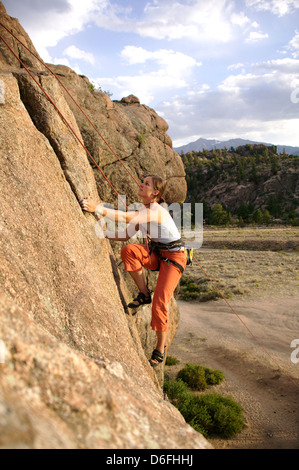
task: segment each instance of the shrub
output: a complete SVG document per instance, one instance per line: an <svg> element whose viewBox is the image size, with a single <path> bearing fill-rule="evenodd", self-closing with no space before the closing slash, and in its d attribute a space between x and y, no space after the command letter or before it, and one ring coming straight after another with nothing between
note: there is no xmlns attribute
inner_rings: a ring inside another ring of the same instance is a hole
<svg viewBox="0 0 299 470"><path fill-rule="evenodd" d="M165 380L163 388L164 393L166 393L169 399L178 409L183 408L185 402L188 401L189 397L189 389L187 385L181 380Z"/></svg>
<svg viewBox="0 0 299 470"><path fill-rule="evenodd" d="M183 416L187 423L191 425L194 429L202 434L206 437L221 437L226 438L231 437L241 431L245 426L242 409L231 397L223 397L216 393L196 395L191 392L185 382L180 379L178 380L166 380L164 384L164 391L168 396L171 402L176 406Z"/></svg>
<svg viewBox="0 0 299 470"><path fill-rule="evenodd" d="M196 292L198 291L198 287L196 283L194 282L189 282L187 285L188 291L191 292Z"/></svg>
<svg viewBox="0 0 299 470"><path fill-rule="evenodd" d="M172 356L167 356L165 365L170 366L175 365L179 363L179 360L176 358Z"/></svg>
<svg viewBox="0 0 299 470"><path fill-rule="evenodd" d="M204 302L212 300L216 300L221 297L218 291L214 289L215 290L209 289L208 289L200 294L200 299L198 299L202 302Z"/></svg>
<svg viewBox="0 0 299 470"><path fill-rule="evenodd" d="M186 301L194 300L198 300L200 302L204 302L212 300L216 300L221 297L220 293L216 290L208 280L199 278L193 278L190 276L185 276L181 279L180 283L179 298L180 298Z"/></svg>
<svg viewBox="0 0 299 470"><path fill-rule="evenodd" d="M182 287L180 291L180 297L184 299L183 300L187 301L190 300L194 300L198 298L199 292L199 288L194 279L190 277L183 277L180 283Z"/></svg>
<svg viewBox="0 0 299 470"><path fill-rule="evenodd" d="M200 365L196 365L186 364L186 366L177 373L177 379L183 380L191 389L199 391L205 390L209 385L216 385L220 383L224 378L224 374L220 371L216 369L211 369Z"/></svg>
<svg viewBox="0 0 299 470"><path fill-rule="evenodd" d="M140 146L144 143L146 142L147 138L147 133L145 132L141 132L143 133L138 134L137 139L140 145Z"/></svg>
<svg viewBox="0 0 299 470"><path fill-rule="evenodd" d="M177 379L180 379L186 383L191 389L200 391L204 390L208 387L207 386L205 375L205 371L203 367L199 365L195 365L187 364L186 365L183 369L179 371L177 375Z"/></svg>
<svg viewBox="0 0 299 470"><path fill-rule="evenodd" d="M222 371L216 369L212 369L205 367L205 375L206 381L208 385L217 385L223 381L225 377Z"/></svg>
<svg viewBox="0 0 299 470"><path fill-rule="evenodd" d="M182 296L183 300L187 301L192 300L196 300L198 297L198 293L196 292L190 292L187 290L185 290L182 292Z"/></svg>
<svg viewBox="0 0 299 470"><path fill-rule="evenodd" d="M95 88L94 84L90 83L88 85L88 89L92 92L96 91L95 90Z"/></svg>
<svg viewBox="0 0 299 470"><path fill-rule="evenodd" d="M212 394L198 395L192 395L188 401L187 407L185 406L181 406L182 413L185 419L193 428L207 437L220 436L226 438L231 437L241 431L245 425L242 413L242 408L230 397L223 397L217 393L210 393Z"/></svg>

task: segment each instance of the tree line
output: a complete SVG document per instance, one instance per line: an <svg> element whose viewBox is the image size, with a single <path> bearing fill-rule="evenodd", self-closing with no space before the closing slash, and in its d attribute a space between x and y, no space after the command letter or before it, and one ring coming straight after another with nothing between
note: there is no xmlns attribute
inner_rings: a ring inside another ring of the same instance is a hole
<svg viewBox="0 0 299 470"><path fill-rule="evenodd" d="M235 224L241 226L248 224L269 224L277 222L294 225L299 225L298 201L292 190L282 183L289 172L296 174L298 181L299 165L299 156L284 153L278 154L276 146L254 145L248 144L237 148L205 150L197 152L180 153L185 168L187 187L187 202L191 202L191 208L197 202L203 203L205 223L213 225L230 225ZM253 199L249 202L239 201L234 201L233 207L226 207L224 203L211 204L206 195L209 190L222 182L229 192L232 183L243 185L251 184L255 191L260 194L259 203ZM268 193L262 194L262 184L266 181L277 176L281 184L281 190L277 193Z"/></svg>

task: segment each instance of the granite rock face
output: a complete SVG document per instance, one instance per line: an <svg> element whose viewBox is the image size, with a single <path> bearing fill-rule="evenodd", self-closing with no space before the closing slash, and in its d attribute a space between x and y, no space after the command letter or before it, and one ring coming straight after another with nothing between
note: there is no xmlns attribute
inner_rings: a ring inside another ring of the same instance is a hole
<svg viewBox="0 0 299 470"><path fill-rule="evenodd" d="M147 361L155 338L149 334L150 307L144 308L134 317L124 307L130 296L127 282L118 266L118 249L106 239L99 238L94 215L83 213L78 201L87 195L101 201L108 192L94 171L82 146L69 130L36 84L10 55L0 40L0 81L2 92L0 103L0 346L0 447L8 448L211 448L210 444L185 423L181 415L163 396L161 385L163 368L156 374ZM134 162L130 168L139 178L144 173L142 158L146 159L146 144L165 151L155 159L170 180L184 179L177 166L168 163L172 151L165 133L167 125L151 110L140 105L135 98L130 97L122 103L114 103L105 95L90 91L87 79L76 76L72 71L64 69L64 73L85 87L85 100L90 100L89 107L98 106L98 120L106 124L106 132L113 144ZM82 141L104 161L109 178L121 173L118 164L98 149L55 79L34 60L1 28L1 33L33 72L36 80L48 92ZM32 43L17 20L9 17L0 2L1 20L32 49ZM131 138L124 137L125 123L137 122L139 113L151 123L151 127L144 126L148 144L139 136L142 130L130 125ZM171 302L169 344L177 328L179 313L174 298ZM183 183L176 199L185 195ZM123 124L116 120L117 115L122 115ZM130 189L124 178L123 189Z"/></svg>
<svg viewBox="0 0 299 470"><path fill-rule="evenodd" d="M138 98L131 95L119 101L113 101L104 93L94 90L93 86L86 77L79 76L66 66L59 66L49 65L51 69L59 78L70 94L65 93L65 97L77 121L87 149L120 194L126 194L128 204L136 202L136 195L138 188L136 181L140 182L147 174L158 174L167 180L167 188L165 198L168 203L185 201L187 189L183 164L179 155L172 148L172 141L167 134L168 124L154 110L145 105L141 105ZM96 170L95 174L99 194L102 200L113 203L116 197L107 183L103 184L103 178L100 172ZM126 171L125 167L129 169L131 175ZM91 123L86 119L86 115L90 119Z"/></svg>

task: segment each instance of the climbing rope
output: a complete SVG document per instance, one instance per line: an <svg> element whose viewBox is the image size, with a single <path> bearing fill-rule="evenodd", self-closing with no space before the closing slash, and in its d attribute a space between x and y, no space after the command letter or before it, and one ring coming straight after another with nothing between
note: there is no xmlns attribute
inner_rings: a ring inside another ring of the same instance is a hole
<svg viewBox="0 0 299 470"><path fill-rule="evenodd" d="M111 188L123 203L128 210L128 208L117 191L99 166L69 123L45 90L19 57L15 53L4 38L0 34L0 38L34 81L52 104L66 125L86 152L91 160L107 182ZM78 108L83 114L110 150L117 158L135 182L139 185L138 182L132 174L126 167L121 160L103 137L83 110L69 92L61 81L53 71L17 37L0 21L0 25L33 56L53 75L69 96ZM193 258L196 263L207 278L213 285L221 297L226 303L230 309L243 325L261 348L273 362L274 362L281 372L284 375L299 389L299 385L293 380L291 376L284 371L276 360L263 345L254 334L227 300L207 273L194 256Z"/></svg>

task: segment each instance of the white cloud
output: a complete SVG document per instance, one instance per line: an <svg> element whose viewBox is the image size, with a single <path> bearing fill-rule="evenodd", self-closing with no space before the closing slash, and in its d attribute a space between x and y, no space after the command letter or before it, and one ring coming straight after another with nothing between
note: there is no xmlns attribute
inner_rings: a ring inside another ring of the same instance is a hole
<svg viewBox="0 0 299 470"><path fill-rule="evenodd" d="M244 64L241 62L238 63L229 65L227 69L230 70L236 70L244 67Z"/></svg>
<svg viewBox="0 0 299 470"><path fill-rule="evenodd" d="M93 21L94 14L106 7L108 0L62 0L38 1L33 4L31 0L10 0L7 9L9 13L22 19L22 24L31 38L36 48L43 59L48 62L53 60L46 48L56 46L59 41L65 37L82 31L86 25Z"/></svg>
<svg viewBox="0 0 299 470"><path fill-rule="evenodd" d="M143 37L171 40L178 39L187 39L199 42L203 45L211 46L218 43L225 43L232 40L235 26L249 22L244 13L234 13L235 3L231 0L169 0L149 0L141 11L131 7L126 6L119 0L66 0L36 1L30 0L7 0L11 14L22 18L22 23L43 59L48 62L53 61L49 47L54 47L64 38L82 31L89 25L93 24L110 31L133 33Z"/></svg>
<svg viewBox="0 0 299 470"><path fill-rule="evenodd" d="M240 12L242 13L233 13L231 16L231 20L232 24L234 24L243 27L249 23L250 23L250 19L243 13L245 12Z"/></svg>
<svg viewBox="0 0 299 470"><path fill-rule="evenodd" d="M251 31L253 32L250 32L249 36L246 40L247 43L254 43L264 39L266 39L270 36L266 33L259 32L255 31Z"/></svg>
<svg viewBox="0 0 299 470"><path fill-rule="evenodd" d="M254 71L261 73L265 71L269 71L273 74L277 74L276 77L281 76L287 76L290 82L294 77L298 77L299 65L299 60L294 59L290 58L285 58L283 59L278 59L265 61L258 63L252 63L251 66Z"/></svg>
<svg viewBox="0 0 299 470"><path fill-rule="evenodd" d="M299 84L298 78L299 60L289 59L283 59L251 64L247 64L248 72L227 76L216 89L190 94L160 103L157 109L163 114L169 125L169 135L174 141L175 146L195 140L194 136L210 138L214 137L224 139L238 136L251 139L291 145L299 145L298 134L299 121L298 117L299 105L292 97Z"/></svg>
<svg viewBox="0 0 299 470"><path fill-rule="evenodd" d="M50 57L51 46L55 46L62 39L96 25L110 31L121 32L139 35L138 46L119 46L121 40L128 41L119 36L114 44L109 34L109 49L102 45L104 64L108 77L92 80L103 89L110 89L116 99L131 93L137 95L141 101L147 104L155 100L155 107L170 124L170 136L179 139L186 139L190 136L202 135L206 137L249 136L263 132L273 135L280 130L287 136L286 143L298 137L298 104L289 97L298 88L299 52L299 30L284 49L289 58L252 63L247 61L254 51L257 57L276 57L277 51L270 51L271 42L262 28L268 27L272 37L271 14L282 17L285 26L286 15L294 12L299 6L299 0L244 0L240 2L233 0L114 0L3 0L7 7L8 13L19 18L44 60L55 63L63 63L78 71L82 60L94 65L94 56L76 41L77 46L68 47L64 52L53 52L54 59ZM112 77L114 65L110 68L110 50L112 58L119 68L118 77ZM284 47L279 42L279 27L275 32L275 49ZM123 47L121 55L114 60L112 55L117 47ZM246 51L238 55L242 46L240 39L246 40ZM264 47L261 53L256 45L262 41ZM184 45L192 52L182 53ZM143 38L153 38L150 51L149 41ZM201 58L205 65L200 70ZM167 40L158 45L157 40ZM228 70L226 77L220 74ZM76 42L68 40L67 45ZM203 76L196 74L199 69ZM181 98L178 93L185 93ZM257 12L265 12L258 16Z"/></svg>
<svg viewBox="0 0 299 470"><path fill-rule="evenodd" d="M206 138L224 140L228 140L236 137L246 139L278 145L284 145L299 146L297 135L297 130L299 126L299 119L275 121L257 121L244 118L242 121L229 121L213 120L213 122L198 122L198 127L191 129L196 132L186 138L184 132L183 126L180 128L182 132L173 134L172 132L174 128L169 120L170 128L168 132L171 138L176 138L173 141L173 146L178 147L194 141L201 137ZM190 131L190 126L185 127ZM177 139L177 135L183 136Z"/></svg>
<svg viewBox="0 0 299 470"><path fill-rule="evenodd" d="M80 49L73 45L65 49L63 53L69 57L75 59L83 60L93 65L95 64L95 60L93 54L91 53L86 52Z"/></svg>
<svg viewBox="0 0 299 470"><path fill-rule="evenodd" d="M133 32L145 37L151 37L157 39L166 39L170 40L188 38L194 40L201 40L205 42L211 41L216 42L226 42L231 39L232 33L231 29L230 16L233 6L232 2L227 0L190 0L188 2L168 0L158 1L153 0L147 3L141 18L132 17L131 11L125 12L124 9L120 10L119 6L112 5L108 8L99 12L95 20L97 25L104 28L120 32Z"/></svg>
<svg viewBox="0 0 299 470"><path fill-rule="evenodd" d="M193 67L202 65L202 63L197 61L192 57L177 51L165 49L161 49L154 51L149 51L141 47L131 46L125 46L121 53L121 57L126 60L129 64L133 64L144 63L148 61L152 61L156 62L163 67L169 71L175 74L181 74L184 68L187 74L189 69Z"/></svg>
<svg viewBox="0 0 299 470"><path fill-rule="evenodd" d="M177 90L188 87L192 79L194 68L203 65L190 56L173 50L163 49L159 49L155 51L150 51L141 47L131 46L126 46L121 53L121 57L128 65L143 65L143 69L134 75L123 75L115 77L112 79L103 77L94 80L101 88L113 87L113 90L117 90L118 95L124 96L131 93L135 94L144 103L149 104L154 98L168 90Z"/></svg>
<svg viewBox="0 0 299 470"><path fill-rule="evenodd" d="M172 77L162 72L155 72L132 76L120 76L113 78L98 78L93 80L97 86L101 86L102 89L113 89L113 97L117 99L130 94L134 94L139 98L141 102L148 105L161 94L169 89L176 90L186 87L188 85L185 79L178 77Z"/></svg>
<svg viewBox="0 0 299 470"><path fill-rule="evenodd" d="M299 8L299 0L246 0L246 5L249 7L255 7L259 11L269 11L274 14L280 17L293 12L294 10Z"/></svg>
<svg viewBox="0 0 299 470"><path fill-rule="evenodd" d="M287 49L291 51L294 58L299 58L299 32L297 29L295 32L295 35L289 43L287 47Z"/></svg>
<svg viewBox="0 0 299 470"><path fill-rule="evenodd" d="M121 53L121 57L129 64L131 65L133 64L144 63L151 57L152 53L148 51L141 47L131 46L125 46Z"/></svg>
<svg viewBox="0 0 299 470"><path fill-rule="evenodd" d="M218 86L218 90L225 92L238 94L243 89L248 89L256 85L256 82L260 80L260 75L255 75L251 73L246 74L232 75L228 77ZM265 81L265 74L263 78Z"/></svg>
<svg viewBox="0 0 299 470"><path fill-rule="evenodd" d="M65 57L60 58L58 57L54 57L52 63L55 65L64 65L68 67L70 67L70 63L68 59Z"/></svg>

